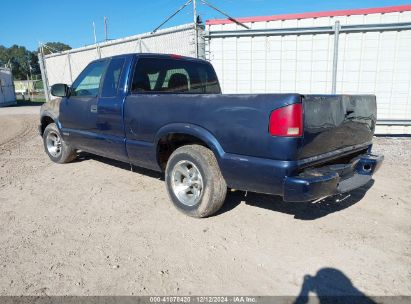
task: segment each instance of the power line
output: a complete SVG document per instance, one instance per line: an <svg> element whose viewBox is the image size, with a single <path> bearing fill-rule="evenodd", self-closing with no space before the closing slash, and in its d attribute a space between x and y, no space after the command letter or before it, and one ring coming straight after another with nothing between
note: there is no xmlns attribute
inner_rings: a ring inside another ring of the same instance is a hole
<svg viewBox="0 0 411 304"><path fill-rule="evenodd" d="M187 6L192 3L193 3L193 7L194 23L196 27L197 21L197 4L196 0L188 0L188 1L172 14L163 22L151 32L152 34L156 32L159 29L166 23L181 11ZM207 6L223 15L233 22L247 29L251 29L248 26L234 18L229 15L212 4L205 0L200 0L202 4Z"/></svg>
<svg viewBox="0 0 411 304"><path fill-rule="evenodd" d="M172 14L163 22L150 33L152 34L154 33L159 29L166 23L176 15L193 1L191 0L189 0L176 11Z"/></svg>
<svg viewBox="0 0 411 304"><path fill-rule="evenodd" d="M216 11L222 14L228 18L228 19L241 26L247 29L251 29L248 26L242 23L234 18L230 16L226 13L214 6L205 0L199 0L205 5L206 5Z"/></svg>
<svg viewBox="0 0 411 304"><path fill-rule="evenodd" d="M201 16L197 16L197 1L195 0L188 0L187 2L180 7L172 14L158 26L150 33L153 34L165 24L180 12L187 6L192 3L193 5L193 17L195 36L195 55L197 59L199 55L198 40L198 24L201 23L201 18L198 18ZM207 6L212 9L227 17L228 19L237 24L247 29L251 29L250 28L216 7L205 0L200 0L202 4ZM106 39L107 41L107 36Z"/></svg>

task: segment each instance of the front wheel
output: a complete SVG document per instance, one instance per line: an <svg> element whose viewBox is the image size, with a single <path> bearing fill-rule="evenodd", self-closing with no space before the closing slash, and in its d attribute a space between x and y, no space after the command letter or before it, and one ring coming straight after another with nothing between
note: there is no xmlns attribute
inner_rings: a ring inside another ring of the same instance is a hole
<svg viewBox="0 0 411 304"><path fill-rule="evenodd" d="M215 157L211 150L199 145L189 145L178 148L174 151L167 162L166 173L166 184L168 193L173 203L177 209L190 216L195 217L206 217L212 215L220 209L224 202L227 191L227 185L222 175Z"/></svg>
<svg viewBox="0 0 411 304"><path fill-rule="evenodd" d="M70 147L67 143L65 143L61 136L59 131L55 123L50 123L45 129L43 134L43 138L44 148L49 157L53 162L60 163L67 163L74 160L76 157L76 151Z"/></svg>

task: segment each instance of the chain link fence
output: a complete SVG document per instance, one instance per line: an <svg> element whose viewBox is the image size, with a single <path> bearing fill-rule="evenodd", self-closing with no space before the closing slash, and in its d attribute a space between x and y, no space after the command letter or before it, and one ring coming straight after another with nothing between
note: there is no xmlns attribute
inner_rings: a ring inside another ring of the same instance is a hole
<svg viewBox="0 0 411 304"><path fill-rule="evenodd" d="M186 56L195 57L196 53L195 30L194 24L190 24L192 23L160 30L154 33L147 33L109 41L67 51L43 56L39 53L39 60L47 99L49 97L50 86L56 83L62 83L71 84L88 63L96 59L117 55L129 53L171 53ZM204 44L200 43L200 58L204 58ZM203 31L199 27L197 31Z"/></svg>

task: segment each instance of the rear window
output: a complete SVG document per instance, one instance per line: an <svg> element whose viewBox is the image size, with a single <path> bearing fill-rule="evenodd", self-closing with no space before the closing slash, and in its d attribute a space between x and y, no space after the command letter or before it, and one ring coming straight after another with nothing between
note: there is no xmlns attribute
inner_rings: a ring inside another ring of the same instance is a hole
<svg viewBox="0 0 411 304"><path fill-rule="evenodd" d="M142 58L137 61L132 84L132 93L177 93L200 94L216 94L221 93L217 77L210 64L193 61L173 59L146 58Z"/></svg>

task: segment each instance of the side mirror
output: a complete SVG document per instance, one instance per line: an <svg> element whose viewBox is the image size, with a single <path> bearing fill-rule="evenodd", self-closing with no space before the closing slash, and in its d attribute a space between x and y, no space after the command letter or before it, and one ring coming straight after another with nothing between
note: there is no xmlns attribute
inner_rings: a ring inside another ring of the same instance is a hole
<svg viewBox="0 0 411 304"><path fill-rule="evenodd" d="M67 97L69 94L69 87L65 84L59 83L51 86L51 93L53 96L60 97Z"/></svg>

